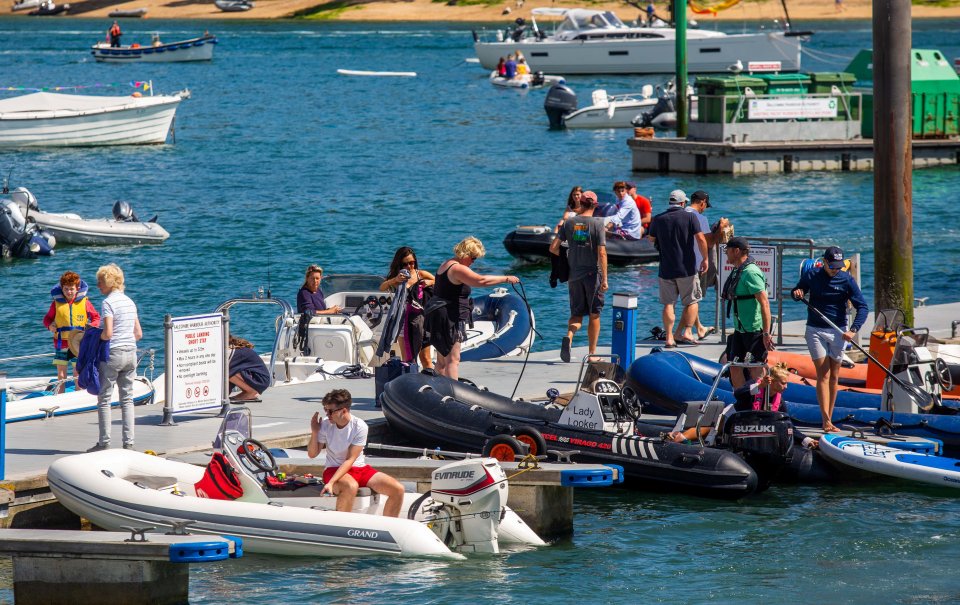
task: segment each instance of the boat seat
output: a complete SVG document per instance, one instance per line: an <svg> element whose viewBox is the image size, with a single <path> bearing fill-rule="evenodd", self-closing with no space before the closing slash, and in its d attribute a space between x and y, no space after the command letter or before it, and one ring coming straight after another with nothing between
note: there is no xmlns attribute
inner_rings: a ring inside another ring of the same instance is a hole
<svg viewBox="0 0 960 605"><path fill-rule="evenodd" d="M598 89L593 91L592 96L592 103L599 108L604 108L608 107L609 103L609 99L606 90L602 89Z"/></svg>
<svg viewBox="0 0 960 605"><path fill-rule="evenodd" d="M129 475L123 478L139 487L160 490L174 488L178 483L177 477L170 477L147 475Z"/></svg>
<svg viewBox="0 0 960 605"><path fill-rule="evenodd" d="M710 401L708 402L686 402L686 412L680 414L672 432L680 432L697 427L698 421L701 428L711 428L704 441L711 444L719 427L719 423L727 404L721 401Z"/></svg>

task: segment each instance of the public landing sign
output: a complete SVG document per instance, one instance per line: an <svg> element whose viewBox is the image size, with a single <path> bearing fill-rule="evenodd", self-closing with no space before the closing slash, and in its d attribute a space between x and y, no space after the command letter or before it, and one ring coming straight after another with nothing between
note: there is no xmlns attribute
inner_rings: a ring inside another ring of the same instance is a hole
<svg viewBox="0 0 960 605"><path fill-rule="evenodd" d="M170 380L166 393L167 404L174 413L221 407L224 397L224 364L226 359L223 314L214 314L172 318L168 329L167 364Z"/></svg>

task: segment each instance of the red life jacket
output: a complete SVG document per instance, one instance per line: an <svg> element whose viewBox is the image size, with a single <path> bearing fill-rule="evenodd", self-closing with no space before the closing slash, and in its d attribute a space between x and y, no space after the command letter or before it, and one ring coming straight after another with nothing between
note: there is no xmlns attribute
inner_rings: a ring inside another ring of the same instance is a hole
<svg viewBox="0 0 960 605"><path fill-rule="evenodd" d="M198 497L203 498L229 500L234 500L243 495L243 489L238 477L237 472L222 453L216 452L212 456L202 479L195 484L195 492Z"/></svg>

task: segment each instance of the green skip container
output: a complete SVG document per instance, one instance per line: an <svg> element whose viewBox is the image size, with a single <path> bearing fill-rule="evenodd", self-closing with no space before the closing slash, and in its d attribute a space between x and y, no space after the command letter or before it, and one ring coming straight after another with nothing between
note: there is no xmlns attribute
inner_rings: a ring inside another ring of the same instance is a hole
<svg viewBox="0 0 960 605"><path fill-rule="evenodd" d="M730 76L720 76L698 77L695 82L695 87L698 98L698 122L719 123L732 122L740 107L740 119L745 118L746 112L746 103L740 104L747 87L755 94L762 95L767 93L767 82L756 77L741 75Z"/></svg>

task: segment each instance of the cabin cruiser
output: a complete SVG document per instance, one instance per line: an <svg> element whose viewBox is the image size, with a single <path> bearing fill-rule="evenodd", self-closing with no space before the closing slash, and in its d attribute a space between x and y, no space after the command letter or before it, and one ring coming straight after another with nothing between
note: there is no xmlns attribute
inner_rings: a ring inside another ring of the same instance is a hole
<svg viewBox="0 0 960 605"><path fill-rule="evenodd" d="M309 475L279 479L274 455L251 436L252 419L246 407L228 411L214 445L215 452L206 468L131 450L114 449L60 458L50 466L47 476L50 489L65 507L101 527L116 530L132 525L159 532L188 530L192 533L239 536L248 552L298 556L379 556L463 558L462 553L498 553L501 543L541 546L546 545L507 504L508 486L504 471L493 458L475 458L452 462L433 471L430 493L406 492L400 518L382 516L386 499L366 488L360 489L351 512L337 512L336 498L322 494L323 483Z"/></svg>
<svg viewBox="0 0 960 605"><path fill-rule="evenodd" d="M530 24L519 18L511 31L497 30L494 40L486 40L474 31L476 55L484 69L494 69L500 58L521 51L532 70L570 74L633 73L675 73L675 29L667 27L628 27L612 11L558 8L534 8ZM801 52L800 38L787 32L769 32L750 34L727 34L717 31L690 29L687 33L688 69L690 73L723 73L739 61L744 65L749 61L779 61L784 72L800 70ZM551 35L543 31L536 20L538 16L562 17L562 22Z"/></svg>

